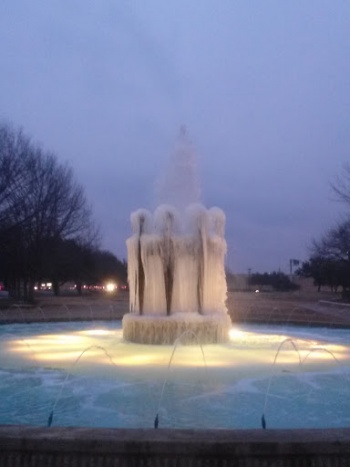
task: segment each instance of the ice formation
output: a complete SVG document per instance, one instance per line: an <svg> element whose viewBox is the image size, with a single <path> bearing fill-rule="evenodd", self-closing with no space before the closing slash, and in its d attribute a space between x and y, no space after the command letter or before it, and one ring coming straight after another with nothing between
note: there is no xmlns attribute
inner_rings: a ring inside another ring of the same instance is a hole
<svg viewBox="0 0 350 467"><path fill-rule="evenodd" d="M134 234L127 240L128 260L128 275L130 295L130 314L125 316L123 324L125 338L132 341L148 343L172 343L180 334L191 330L201 342L221 342L227 340L230 323L225 303L227 290L224 263L226 244L224 237L225 216L222 210L218 208L207 209L201 205L192 205L187 208L183 216L172 206L162 205L157 208L153 215L148 211L141 209L132 214L131 219Z"/></svg>
<svg viewBox="0 0 350 467"><path fill-rule="evenodd" d="M124 338L130 341L151 344L165 344L172 343L182 334L186 334L185 340L198 340L203 343L210 342L222 342L227 340L231 322L225 305L227 292L224 262L227 247L224 236L225 226L225 213L219 208L206 209L203 205L197 203L199 188L195 172L195 158L184 126L181 130L176 153L172 160L173 164L163 182L160 199L166 200L172 204L160 204L153 213L141 208L131 215L132 235L127 241L128 263L128 278L130 294L130 313L123 318L123 330Z"/></svg>

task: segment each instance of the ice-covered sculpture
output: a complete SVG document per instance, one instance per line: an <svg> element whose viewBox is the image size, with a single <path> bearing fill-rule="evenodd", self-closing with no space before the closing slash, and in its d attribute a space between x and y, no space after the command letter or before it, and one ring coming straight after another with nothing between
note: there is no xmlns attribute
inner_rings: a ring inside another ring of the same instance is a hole
<svg viewBox="0 0 350 467"><path fill-rule="evenodd" d="M142 208L131 215L133 235L127 240L128 264L128 276L130 295L130 313L124 316L123 323L124 338L133 342L152 344L171 344L182 334L184 342L194 342L209 343L226 341L231 324L225 304L227 291L224 264L227 245L224 237L225 223L225 214L220 208L206 209L202 204L190 203L184 208L183 197L180 206L162 204L152 213ZM184 143L181 148L181 168L185 168L185 156ZM188 150L188 162L194 166ZM194 193L195 190L188 189L186 193Z"/></svg>

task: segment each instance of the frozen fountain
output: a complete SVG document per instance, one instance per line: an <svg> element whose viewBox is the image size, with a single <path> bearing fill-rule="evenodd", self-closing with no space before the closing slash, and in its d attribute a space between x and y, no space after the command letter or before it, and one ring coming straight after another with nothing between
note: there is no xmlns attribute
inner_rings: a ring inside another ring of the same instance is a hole
<svg viewBox="0 0 350 467"><path fill-rule="evenodd" d="M133 235L127 240L130 295L130 312L123 318L123 330L119 321L13 324L0 325L0 446L0 465L101 465L167 465L173 461L178 465L243 465L249 466L284 465L348 465L350 430L349 363L350 341L348 329L295 327L287 323L283 326L242 324L232 329L226 306L224 212L217 208L207 209L199 203L198 191L193 174L193 161L186 134L182 131L171 177L165 180L162 199L155 211L139 210L131 215ZM255 430L261 427L274 430Z"/></svg>
<svg viewBox="0 0 350 467"><path fill-rule="evenodd" d="M224 262L227 247L224 236L225 224L225 213L217 207L209 209L198 203L198 191L194 173L194 159L186 131L182 128L170 175L165 182L164 199L171 200L173 204L160 204L153 213L143 208L131 214L131 220L133 235L127 240L128 262L128 276L130 295L130 313L123 318L123 333L126 340L137 343L154 344L173 344L177 338L185 333L184 342L191 343L195 337L202 343L218 343L227 341L231 323L225 304L227 291Z"/></svg>

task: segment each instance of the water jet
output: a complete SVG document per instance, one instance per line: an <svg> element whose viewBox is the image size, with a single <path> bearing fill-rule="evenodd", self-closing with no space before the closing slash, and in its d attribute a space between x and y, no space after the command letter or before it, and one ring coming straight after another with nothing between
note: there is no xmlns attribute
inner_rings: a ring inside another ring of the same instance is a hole
<svg viewBox="0 0 350 467"><path fill-rule="evenodd" d="M173 345L151 345L131 343L124 340L121 322L95 322L93 327L90 321L60 323L14 324L0 326L1 379L0 396L0 422L4 424L47 426L48 417L54 406L54 425L129 428L153 428L155 416L159 412L161 428L220 429L238 429L259 428L266 398L268 411L265 415L269 428L306 428L345 427L350 425L350 401L348 385L345 381L349 366L350 340L347 330L319 328L308 329L292 326L240 325L231 331L229 341L221 344L205 344L202 348L198 345L177 345L175 353ZM302 366L293 346L281 345L287 339L292 339L298 349ZM269 387L273 370L273 384Z"/></svg>

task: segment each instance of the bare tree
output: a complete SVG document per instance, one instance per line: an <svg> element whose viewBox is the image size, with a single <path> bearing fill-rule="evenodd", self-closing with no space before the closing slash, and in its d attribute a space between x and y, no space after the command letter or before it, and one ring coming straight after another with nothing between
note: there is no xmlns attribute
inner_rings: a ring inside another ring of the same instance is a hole
<svg viewBox="0 0 350 467"><path fill-rule="evenodd" d="M19 220L22 203L26 196L29 189L28 184L28 180L25 168L25 162L30 152L30 140L24 136L21 130L16 131L10 125L2 124L0 127L0 222L2 226L5 223L13 223Z"/></svg>
<svg viewBox="0 0 350 467"><path fill-rule="evenodd" d="M350 163L348 162L343 165L343 170L342 172L331 185L331 187L336 196L336 199L350 206Z"/></svg>
<svg viewBox="0 0 350 467"><path fill-rule="evenodd" d="M336 290L341 285L344 297L345 292L349 289L350 285L350 219L338 223L339 224L329 230L318 240L314 240L311 249L311 256L308 264L305 264L301 272L309 272L316 282L320 289L321 285L326 285L330 286L332 290Z"/></svg>
<svg viewBox="0 0 350 467"><path fill-rule="evenodd" d="M44 151L34 144L19 131L14 130L8 126L2 125L0 129L0 237L1 247L0 259L5 265L8 278L18 295L18 284L21 284L25 297L33 291L33 283L45 273L43 265L47 264L46 257L51 256L52 280L59 281L59 267L55 268L55 262L64 241L71 240L85 247L96 248L98 241L98 231L92 219L92 211L85 196L83 188L75 180L72 169L66 164L59 163L55 155Z"/></svg>
<svg viewBox="0 0 350 467"><path fill-rule="evenodd" d="M312 256L321 257L326 259L330 259L349 262L350 256L350 220L346 220L339 223L334 227L330 229L318 240L314 240L311 248Z"/></svg>

